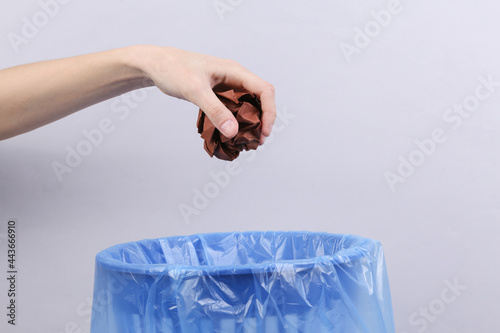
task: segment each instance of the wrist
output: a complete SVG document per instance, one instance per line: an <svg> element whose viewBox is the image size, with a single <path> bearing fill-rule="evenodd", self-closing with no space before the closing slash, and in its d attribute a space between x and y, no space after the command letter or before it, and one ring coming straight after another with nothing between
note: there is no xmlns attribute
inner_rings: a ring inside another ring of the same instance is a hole
<svg viewBox="0 0 500 333"><path fill-rule="evenodd" d="M158 72L164 70L162 64L173 60L176 48L170 47L164 47L152 45L133 45L125 48L128 55L127 60L128 65L136 71L142 78L150 83L150 85L155 85L154 80L157 76Z"/></svg>
<svg viewBox="0 0 500 333"><path fill-rule="evenodd" d="M128 75L135 84L144 87L149 87L155 85L151 77L151 59L153 55L158 47L147 45L135 45L116 50L120 52L120 60Z"/></svg>

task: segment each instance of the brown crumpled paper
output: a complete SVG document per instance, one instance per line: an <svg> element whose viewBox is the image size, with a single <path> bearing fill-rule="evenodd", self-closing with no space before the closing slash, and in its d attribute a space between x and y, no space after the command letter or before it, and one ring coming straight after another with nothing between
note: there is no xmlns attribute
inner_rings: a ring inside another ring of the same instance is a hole
<svg viewBox="0 0 500 333"><path fill-rule="evenodd" d="M246 92L236 92L232 90L221 92L216 92L216 94L225 106L232 112L239 124L239 130L236 136L230 139L221 134L200 108L197 124L198 132L204 140L204 148L211 157L215 156L220 159L224 160L231 161L237 158L242 150L258 149L261 133L261 117L262 111L260 101L256 95Z"/></svg>

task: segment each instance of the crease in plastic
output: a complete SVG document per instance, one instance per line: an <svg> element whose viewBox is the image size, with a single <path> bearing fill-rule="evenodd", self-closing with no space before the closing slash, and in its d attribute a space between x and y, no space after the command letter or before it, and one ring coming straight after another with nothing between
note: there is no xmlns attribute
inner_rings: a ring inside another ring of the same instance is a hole
<svg viewBox="0 0 500 333"><path fill-rule="evenodd" d="M379 242L357 236L310 232L234 232L170 237L120 244L109 248L97 254L91 327L91 333L157 333L219 332L224 333L250 332L261 333L297 333L302 332L327 333L395 333L387 272L382 247Z"/></svg>

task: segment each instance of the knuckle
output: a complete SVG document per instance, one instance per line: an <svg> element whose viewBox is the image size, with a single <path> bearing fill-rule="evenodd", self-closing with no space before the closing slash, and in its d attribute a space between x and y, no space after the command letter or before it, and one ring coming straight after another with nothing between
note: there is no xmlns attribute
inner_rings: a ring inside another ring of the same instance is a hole
<svg viewBox="0 0 500 333"><path fill-rule="evenodd" d="M209 117L213 119L216 121L224 116L224 110L217 104L213 102L212 102L208 104L207 104L205 112L211 116Z"/></svg>
<svg viewBox="0 0 500 333"><path fill-rule="evenodd" d="M275 89L274 85L268 82L266 84L266 90L269 91L274 94L275 93Z"/></svg>
<svg viewBox="0 0 500 333"><path fill-rule="evenodd" d="M226 59L227 64L235 67L242 67L242 65L238 62L236 60L230 59Z"/></svg>

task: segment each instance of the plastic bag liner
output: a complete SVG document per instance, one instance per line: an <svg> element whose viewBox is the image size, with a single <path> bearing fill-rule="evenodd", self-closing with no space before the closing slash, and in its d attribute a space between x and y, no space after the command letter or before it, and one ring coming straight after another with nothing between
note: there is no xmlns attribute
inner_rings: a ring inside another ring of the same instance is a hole
<svg viewBox="0 0 500 333"><path fill-rule="evenodd" d="M296 333L300 332L317 333L395 332L388 280L382 248L379 242L351 235L304 232L246 232L206 234L145 240L117 245L97 254L91 329L92 333L160 332L165 333L217 332Z"/></svg>

